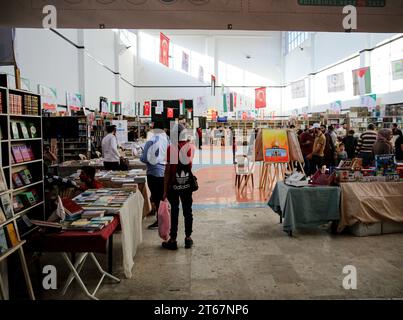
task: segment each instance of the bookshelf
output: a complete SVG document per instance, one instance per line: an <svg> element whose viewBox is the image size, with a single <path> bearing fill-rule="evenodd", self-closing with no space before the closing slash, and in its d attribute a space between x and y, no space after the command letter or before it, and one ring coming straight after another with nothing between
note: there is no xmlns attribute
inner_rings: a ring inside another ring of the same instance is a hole
<svg viewBox="0 0 403 320"><path fill-rule="evenodd" d="M30 298L35 299L26 263L23 247L27 240L25 236L36 228L30 223L30 219L44 220L45 218L42 146L41 134L42 130L42 124L39 95L24 91L0 87L0 108L1 150L0 159L1 163L0 194L1 215L0 220L0 262L6 260L12 253L19 252L20 260Z"/></svg>

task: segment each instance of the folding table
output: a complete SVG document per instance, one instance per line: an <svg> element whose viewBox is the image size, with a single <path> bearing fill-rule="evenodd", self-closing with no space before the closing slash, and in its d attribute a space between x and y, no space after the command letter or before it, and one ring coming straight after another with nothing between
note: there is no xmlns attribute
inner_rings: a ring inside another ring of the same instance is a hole
<svg viewBox="0 0 403 320"><path fill-rule="evenodd" d="M103 269L93 253L106 253L107 244L109 239L108 259L109 269L111 269L112 261L112 239L114 233L120 225L120 217L116 215L111 223L99 231L92 232L80 231L66 231L44 234L38 238L35 246L38 251L45 252L59 252L62 256L68 267L71 271L62 292L63 296L72 282L75 278L87 296L92 299L97 300L96 294L102 283L105 277L115 280L116 282L120 282L120 279L114 276ZM80 273L88 257L94 262L98 270L102 275L96 287L92 293L88 290L81 277ZM68 253L78 253L75 263L70 259Z"/></svg>

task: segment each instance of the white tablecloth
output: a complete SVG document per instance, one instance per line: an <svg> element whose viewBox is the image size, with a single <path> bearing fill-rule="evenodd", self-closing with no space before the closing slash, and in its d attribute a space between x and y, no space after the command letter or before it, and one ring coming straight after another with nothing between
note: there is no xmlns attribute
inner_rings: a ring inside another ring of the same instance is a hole
<svg viewBox="0 0 403 320"><path fill-rule="evenodd" d="M122 232L123 267L126 278L132 278L132 269L134 265L134 259L138 247L142 241L142 227L143 209L144 199L139 190L129 198L120 210L120 220Z"/></svg>

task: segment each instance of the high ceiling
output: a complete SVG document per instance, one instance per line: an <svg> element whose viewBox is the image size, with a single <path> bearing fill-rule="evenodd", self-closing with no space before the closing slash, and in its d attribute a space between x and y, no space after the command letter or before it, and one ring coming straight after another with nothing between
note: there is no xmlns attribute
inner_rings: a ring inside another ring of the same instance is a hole
<svg viewBox="0 0 403 320"><path fill-rule="evenodd" d="M230 24L234 30L261 30L332 31L344 31L342 23L344 17L341 6L300 6L299 2L313 2L313 0L53 0L2 0L0 14L0 26L11 27L42 27L43 14L42 10L45 5L55 5L58 14L57 23L57 28L98 28L103 25L107 28L148 29L201 29L220 30L227 29ZM358 32L403 32L403 0L386 0L386 6L377 8L358 7ZM359 3L371 2L376 4L384 0L355 0ZM342 3L348 0L333 0Z"/></svg>

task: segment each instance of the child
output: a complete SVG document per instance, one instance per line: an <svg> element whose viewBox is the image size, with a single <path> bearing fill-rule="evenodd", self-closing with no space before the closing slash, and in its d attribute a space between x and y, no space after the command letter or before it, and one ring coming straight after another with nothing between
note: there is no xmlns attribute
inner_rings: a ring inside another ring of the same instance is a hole
<svg viewBox="0 0 403 320"><path fill-rule="evenodd" d="M339 150L337 156L338 163L343 160L347 160L348 159L348 155L346 151L345 152L345 147L344 143L340 143L339 146Z"/></svg>

